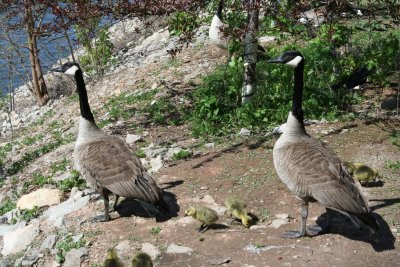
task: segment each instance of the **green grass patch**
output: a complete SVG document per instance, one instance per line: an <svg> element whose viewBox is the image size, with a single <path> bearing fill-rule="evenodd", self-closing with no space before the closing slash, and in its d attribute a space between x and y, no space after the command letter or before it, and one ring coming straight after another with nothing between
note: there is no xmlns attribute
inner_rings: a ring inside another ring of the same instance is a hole
<svg viewBox="0 0 400 267"><path fill-rule="evenodd" d="M56 243L56 247L57 251L56 256L55 258L58 263L63 263L65 260L65 255L71 250L75 248L79 248L84 247L85 243L85 241L83 237L78 240L74 241L71 234L68 234L62 239Z"/></svg>
<svg viewBox="0 0 400 267"><path fill-rule="evenodd" d="M179 160L189 158L192 154L192 152L187 150L182 150L178 152L174 154L173 153L172 160Z"/></svg>
<svg viewBox="0 0 400 267"><path fill-rule="evenodd" d="M80 175L78 171L74 170L72 171L71 172L71 176L68 178L59 182L58 184L58 188L63 192L70 192L73 187L77 187L80 190L82 190L86 188L86 181L80 177Z"/></svg>
<svg viewBox="0 0 400 267"><path fill-rule="evenodd" d="M1 203L0 208L0 215L3 215L8 212L16 208L16 203L10 199L7 199Z"/></svg>
<svg viewBox="0 0 400 267"><path fill-rule="evenodd" d="M155 235L159 234L161 232L161 228L159 227L152 227L150 232Z"/></svg>
<svg viewBox="0 0 400 267"><path fill-rule="evenodd" d="M44 136L43 134L37 134L39 135L35 135L32 137L28 136L24 138L21 142L23 144L27 146L33 145L34 144L39 141L43 140Z"/></svg>
<svg viewBox="0 0 400 267"><path fill-rule="evenodd" d="M400 160L396 160L398 161L387 161L386 163L386 167L392 170L393 171L400 171Z"/></svg>

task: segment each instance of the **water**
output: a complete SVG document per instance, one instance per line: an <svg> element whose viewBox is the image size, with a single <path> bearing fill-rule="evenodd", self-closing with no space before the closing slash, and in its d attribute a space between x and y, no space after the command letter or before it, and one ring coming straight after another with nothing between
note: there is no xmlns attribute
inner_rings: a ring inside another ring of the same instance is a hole
<svg viewBox="0 0 400 267"><path fill-rule="evenodd" d="M31 73L28 50L22 47L15 49L11 47L9 42L0 37L0 91L3 95L23 84L27 78ZM70 54L66 38L62 35L52 35L50 36L38 38L38 46L42 69L44 74L61 58L65 58ZM26 46L27 40L26 34L22 31L13 35L12 38L15 43L20 46ZM73 39L75 38L72 31L67 32L69 33L72 44L76 43ZM50 15L44 17L44 23L51 19ZM4 15L0 14L0 19Z"/></svg>

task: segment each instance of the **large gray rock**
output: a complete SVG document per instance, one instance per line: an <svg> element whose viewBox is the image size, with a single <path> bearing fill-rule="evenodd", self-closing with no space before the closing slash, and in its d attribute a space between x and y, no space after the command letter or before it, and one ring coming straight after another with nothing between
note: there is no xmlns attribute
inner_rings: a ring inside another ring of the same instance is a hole
<svg viewBox="0 0 400 267"><path fill-rule="evenodd" d="M4 236L7 233L15 230L19 228L22 228L26 226L26 222L24 221L21 222L13 225L5 224L0 224L0 236Z"/></svg>
<svg viewBox="0 0 400 267"><path fill-rule="evenodd" d="M180 246L175 244L170 244L172 245L169 245L166 251L166 253L173 254L191 254L193 251L193 249L189 247Z"/></svg>
<svg viewBox="0 0 400 267"><path fill-rule="evenodd" d="M66 201L56 206L53 206L44 212L43 217L47 219L48 222L54 223L61 217L80 209L88 204L89 200L90 200L90 196L81 196L84 194L80 191L76 193L75 193L73 197L71 197Z"/></svg>
<svg viewBox="0 0 400 267"><path fill-rule="evenodd" d="M17 204L17 208L22 209L33 209L35 206L38 207L50 206L55 205L60 203L61 197L61 191L58 189L54 189L42 188L25 195L24 195L18 200Z"/></svg>
<svg viewBox="0 0 400 267"><path fill-rule="evenodd" d="M68 252L65 257L65 261L63 267L77 267L81 266L81 263L84 257L88 255L88 251L87 248L83 247L78 249L73 249Z"/></svg>
<svg viewBox="0 0 400 267"><path fill-rule="evenodd" d="M19 228L11 232L6 233L3 238L4 242L3 248L1 252L4 256L9 256L7 255L18 253L26 249L36 238L39 234L39 223L35 223L37 224L32 224L27 226L23 228Z"/></svg>
<svg viewBox="0 0 400 267"><path fill-rule="evenodd" d="M43 242L40 248L42 250L49 249L53 249L58 239L58 236L56 235L48 235Z"/></svg>

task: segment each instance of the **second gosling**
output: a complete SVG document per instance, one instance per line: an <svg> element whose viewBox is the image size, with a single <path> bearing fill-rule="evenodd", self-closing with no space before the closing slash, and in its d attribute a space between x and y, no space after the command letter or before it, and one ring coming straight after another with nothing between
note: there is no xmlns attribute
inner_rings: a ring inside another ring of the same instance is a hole
<svg viewBox="0 0 400 267"><path fill-rule="evenodd" d="M218 216L216 212L212 209L205 207L190 207L185 211L185 215L193 217L194 219L198 220L203 223L202 224L198 229L198 231L202 233L206 231L210 226L218 220Z"/></svg>
<svg viewBox="0 0 400 267"><path fill-rule="evenodd" d="M378 175L378 171L366 165L361 165L355 169L354 172L354 178L358 180L362 185L375 181Z"/></svg>
<svg viewBox="0 0 400 267"><path fill-rule="evenodd" d="M153 263L151 257L147 254L143 252L139 252L141 253L136 254L133 258L131 262L131 267L153 267Z"/></svg>
<svg viewBox="0 0 400 267"><path fill-rule="evenodd" d="M235 217L241 220L242 224L246 227L249 228L252 224L252 219L248 214L246 210L246 204L241 199L231 196L225 200L225 205L231 214Z"/></svg>
<svg viewBox="0 0 400 267"><path fill-rule="evenodd" d="M124 267L124 264L122 263L118 257L117 253L114 248L111 248L107 250L107 257L103 265L103 267Z"/></svg>

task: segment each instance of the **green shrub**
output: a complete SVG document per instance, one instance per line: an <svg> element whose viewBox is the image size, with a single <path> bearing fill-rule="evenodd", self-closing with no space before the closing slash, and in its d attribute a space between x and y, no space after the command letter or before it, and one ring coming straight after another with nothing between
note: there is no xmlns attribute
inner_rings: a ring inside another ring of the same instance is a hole
<svg viewBox="0 0 400 267"><path fill-rule="evenodd" d="M59 182L58 185L59 189L63 192L70 192L73 187L77 187L80 190L82 190L86 188L86 182L84 179L80 178L80 175L78 171L73 170L72 172L71 170L71 175L70 177Z"/></svg>
<svg viewBox="0 0 400 267"><path fill-rule="evenodd" d="M168 25L171 36L172 35L180 36L180 35L192 32L195 29L199 26L199 22L198 15L199 14L182 11L177 11L170 16L168 20Z"/></svg>

